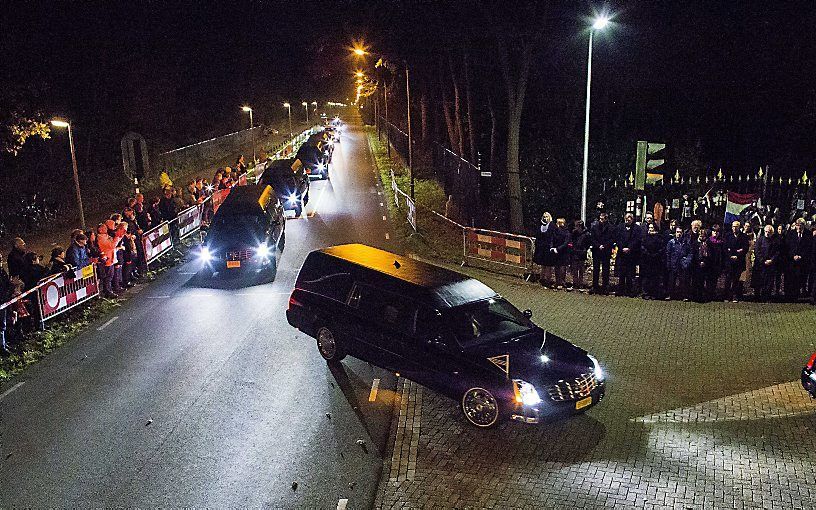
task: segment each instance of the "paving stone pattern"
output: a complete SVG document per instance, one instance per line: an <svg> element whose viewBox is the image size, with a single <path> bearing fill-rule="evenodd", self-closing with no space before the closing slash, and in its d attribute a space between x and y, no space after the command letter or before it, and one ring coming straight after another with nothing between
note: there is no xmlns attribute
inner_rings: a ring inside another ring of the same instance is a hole
<svg viewBox="0 0 816 510"><path fill-rule="evenodd" d="M487 432L466 425L455 402L426 389L420 396L421 406L404 405L405 389L399 403L399 425L392 426L389 452L375 505L379 508L738 508L803 509L816 507L816 407L798 384L799 371L811 352L816 351L816 308L807 305L660 302L552 291L511 278L467 269L523 309L532 308L535 322L591 351L606 368L608 384L607 398L583 416L534 426L509 422ZM412 432L407 433L403 414L412 413ZM412 460L416 470L407 470Z"/></svg>

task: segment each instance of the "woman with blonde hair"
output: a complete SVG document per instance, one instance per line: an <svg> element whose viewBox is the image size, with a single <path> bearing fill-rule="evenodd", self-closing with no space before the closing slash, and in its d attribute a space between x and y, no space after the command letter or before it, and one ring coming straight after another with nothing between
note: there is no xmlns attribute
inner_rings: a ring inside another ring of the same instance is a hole
<svg viewBox="0 0 816 510"><path fill-rule="evenodd" d="M535 246L533 258L533 262L541 266L540 283L546 287L551 285L555 262L553 254L551 250L552 246L553 234L555 227L552 223L552 215L548 212L544 212L541 217L539 228L535 236Z"/></svg>

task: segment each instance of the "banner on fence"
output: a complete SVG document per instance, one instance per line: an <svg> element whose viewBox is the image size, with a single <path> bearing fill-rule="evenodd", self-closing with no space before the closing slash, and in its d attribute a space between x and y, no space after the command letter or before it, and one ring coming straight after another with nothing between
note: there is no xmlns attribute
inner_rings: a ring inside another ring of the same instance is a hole
<svg viewBox="0 0 816 510"><path fill-rule="evenodd" d="M145 233L142 237L147 265L172 247L172 239L168 222L164 222Z"/></svg>
<svg viewBox="0 0 816 510"><path fill-rule="evenodd" d="M183 239L197 230L201 224L201 210L198 205L194 205L183 211L177 216L179 232L179 238Z"/></svg>
<svg viewBox="0 0 816 510"><path fill-rule="evenodd" d="M533 239L529 237L466 227L464 237L464 251L465 263L470 259L500 265L527 271L531 269L532 263Z"/></svg>
<svg viewBox="0 0 816 510"><path fill-rule="evenodd" d="M222 189L217 191L213 193L212 198L213 215L215 214L220 206L224 201L229 194L232 188Z"/></svg>
<svg viewBox="0 0 816 510"><path fill-rule="evenodd" d="M99 286L94 264L92 264L83 268L69 271L38 285L38 299L41 315L41 323L64 312L79 304L96 297L99 293Z"/></svg>

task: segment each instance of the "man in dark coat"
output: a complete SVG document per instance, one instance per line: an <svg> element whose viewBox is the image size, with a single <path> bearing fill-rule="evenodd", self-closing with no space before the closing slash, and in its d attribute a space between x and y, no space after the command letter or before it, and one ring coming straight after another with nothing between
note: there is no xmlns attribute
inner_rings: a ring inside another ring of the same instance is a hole
<svg viewBox="0 0 816 510"><path fill-rule="evenodd" d="M589 230L586 229L582 220L576 220L574 228L571 233L571 240L570 261L571 265L572 281L571 286L567 289L576 288L582 291L586 264L587 254L591 241Z"/></svg>
<svg viewBox="0 0 816 510"><path fill-rule="evenodd" d="M724 235L723 248L723 261L725 276L724 298L733 302L736 302L742 298L743 289L740 280L740 274L746 269L746 257L749 247L749 242L748 238L742 231L741 225L739 221L734 221L731 225L731 230Z"/></svg>
<svg viewBox="0 0 816 510"><path fill-rule="evenodd" d="M754 255L755 259L752 274L752 285L759 300L764 301L769 301L772 293L780 251L780 244L775 233L775 228L771 225L765 225L763 235L757 238L754 248Z"/></svg>
<svg viewBox="0 0 816 510"><path fill-rule="evenodd" d="M593 259L593 281L590 293L599 293L608 294L610 261L614 239L614 233L613 228L609 225L607 213L601 212L597 221L592 224L590 237L591 241L590 247ZM603 274L602 279L602 287L599 287L599 276L602 270Z"/></svg>
<svg viewBox="0 0 816 510"><path fill-rule="evenodd" d="M14 291L14 286L9 275L2 266L2 254L0 254L0 306L11 299ZM8 308L2 308L0 311L0 354L6 355L10 353L9 347L7 343L6 336L7 312Z"/></svg>
<svg viewBox="0 0 816 510"><path fill-rule="evenodd" d="M563 217L556 220L556 227L553 232L552 241L552 251L554 258L556 289L561 291L564 287L566 272L570 257L570 245L571 238L570 233L566 227L566 221Z"/></svg>
<svg viewBox="0 0 816 510"><path fill-rule="evenodd" d="M644 299L659 299L661 292L661 285L663 278L663 270L665 265L663 260L666 248L666 244L663 239L662 235L659 234L654 223L650 223L647 227L647 235L642 239L641 246L641 275Z"/></svg>
<svg viewBox="0 0 816 510"><path fill-rule="evenodd" d="M809 268L813 237L812 234L805 229L805 220L799 217L796 221L792 230L788 232L785 241L786 248L784 252L787 262L785 265L784 284L785 296L788 301L797 301L805 284Z"/></svg>
<svg viewBox="0 0 816 510"><path fill-rule="evenodd" d="M667 277L665 290L666 294L665 299L680 299L687 300L688 290L686 273L687 273L691 263L688 245L685 240L684 233L681 226L675 227L674 238L667 243L665 256Z"/></svg>
<svg viewBox="0 0 816 510"><path fill-rule="evenodd" d="M635 272L641 249L641 228L634 223L634 216L630 213L626 213L624 224L618 227L615 238L615 243L618 247L616 262L616 271L619 277L618 294L626 296L633 296Z"/></svg>
<svg viewBox="0 0 816 510"><path fill-rule="evenodd" d="M8 256L8 273L11 278L20 277L26 264L25 260L26 250L26 243L22 238L18 237L13 240L13 247Z"/></svg>
<svg viewBox="0 0 816 510"><path fill-rule="evenodd" d="M178 211L177 203L174 196L172 188L166 187L163 192L163 196L159 203L159 213L160 211L162 221L170 221L176 218Z"/></svg>

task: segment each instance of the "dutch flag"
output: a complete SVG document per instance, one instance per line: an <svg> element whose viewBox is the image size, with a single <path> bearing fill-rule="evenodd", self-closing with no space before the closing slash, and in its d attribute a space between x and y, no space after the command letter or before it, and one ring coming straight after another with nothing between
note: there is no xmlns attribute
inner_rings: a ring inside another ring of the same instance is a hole
<svg viewBox="0 0 816 510"><path fill-rule="evenodd" d="M735 221L739 220L743 210L759 199L758 195L754 193L748 194L742 194L728 191L727 198L724 221L724 225L728 226Z"/></svg>

